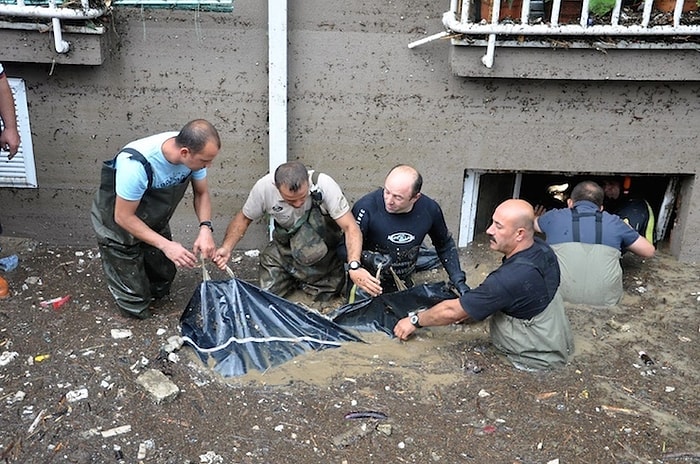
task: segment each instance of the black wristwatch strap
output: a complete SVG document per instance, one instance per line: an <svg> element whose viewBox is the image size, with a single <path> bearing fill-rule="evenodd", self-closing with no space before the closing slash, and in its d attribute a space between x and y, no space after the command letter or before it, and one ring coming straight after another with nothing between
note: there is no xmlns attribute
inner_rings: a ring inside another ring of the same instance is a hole
<svg viewBox="0 0 700 464"><path fill-rule="evenodd" d="M212 232L214 231L213 226L211 221L201 221L199 225L200 229L203 226L207 226L211 231Z"/></svg>

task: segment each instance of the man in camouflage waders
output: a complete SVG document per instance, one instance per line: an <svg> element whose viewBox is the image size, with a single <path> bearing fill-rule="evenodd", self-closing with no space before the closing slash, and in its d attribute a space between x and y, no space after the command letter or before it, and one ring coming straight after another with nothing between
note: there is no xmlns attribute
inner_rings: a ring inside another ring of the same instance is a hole
<svg viewBox="0 0 700 464"><path fill-rule="evenodd" d="M244 235L251 223L268 215L274 219L273 237L261 254L259 275L260 287L283 298L299 287L318 301L325 301L339 294L345 285L346 272L354 283L363 288L363 281L368 283L371 275L359 263L362 246L362 236L339 185L329 175L310 171L300 162L289 162L281 165L273 173L269 173L256 182L243 207L230 222L222 245L216 252L214 261L222 270L226 267L233 249ZM343 237L348 251L347 263L343 263L336 253L336 248Z"/></svg>

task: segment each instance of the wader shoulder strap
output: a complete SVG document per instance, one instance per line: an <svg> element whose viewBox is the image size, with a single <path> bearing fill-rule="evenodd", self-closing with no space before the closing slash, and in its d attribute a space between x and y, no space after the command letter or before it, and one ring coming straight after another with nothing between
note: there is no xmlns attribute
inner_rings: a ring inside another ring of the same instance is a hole
<svg viewBox="0 0 700 464"><path fill-rule="evenodd" d="M147 189L150 189L152 187L153 179L153 171L150 163L146 159L139 151L132 148L127 147L120 150L118 154L123 152L130 154L130 158L135 160L141 163L144 167L147 176L148 182ZM116 155L115 158L116 161Z"/></svg>
<svg viewBox="0 0 700 464"><path fill-rule="evenodd" d="M311 171L311 184L309 187L310 194L314 205L318 206L322 203L323 199L323 195L322 190L318 189L317 184L320 173L317 171Z"/></svg>
<svg viewBox="0 0 700 464"><path fill-rule="evenodd" d="M574 207L572 210L572 222L573 242L580 242L580 228L579 217L587 217L596 216L596 232L595 244L602 244L602 211L597 211L593 213L579 213Z"/></svg>

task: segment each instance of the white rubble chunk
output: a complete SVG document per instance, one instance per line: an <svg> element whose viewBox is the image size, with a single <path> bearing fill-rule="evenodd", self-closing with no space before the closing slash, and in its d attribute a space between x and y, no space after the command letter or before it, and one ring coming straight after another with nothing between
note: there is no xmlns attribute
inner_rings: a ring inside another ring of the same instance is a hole
<svg viewBox="0 0 700 464"><path fill-rule="evenodd" d="M111 335L113 339L119 339L130 338L133 334L131 330L129 329L111 329Z"/></svg>

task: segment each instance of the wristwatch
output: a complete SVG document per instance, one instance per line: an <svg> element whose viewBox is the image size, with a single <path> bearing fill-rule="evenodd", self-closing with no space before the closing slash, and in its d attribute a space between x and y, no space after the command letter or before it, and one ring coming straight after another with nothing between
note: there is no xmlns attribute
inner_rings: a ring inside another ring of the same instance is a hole
<svg viewBox="0 0 700 464"><path fill-rule="evenodd" d="M360 269L361 265L360 261L354 260L347 263L346 263L344 267L346 272L351 270L355 270Z"/></svg>
<svg viewBox="0 0 700 464"><path fill-rule="evenodd" d="M422 327L419 322L419 317L418 313L414 312L409 312L408 315L410 323L416 327L417 328L422 328Z"/></svg>

